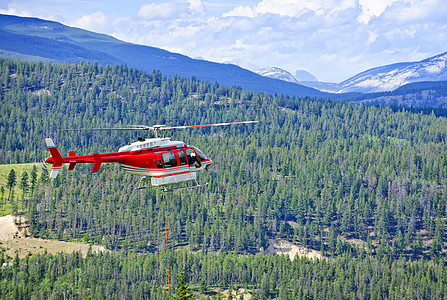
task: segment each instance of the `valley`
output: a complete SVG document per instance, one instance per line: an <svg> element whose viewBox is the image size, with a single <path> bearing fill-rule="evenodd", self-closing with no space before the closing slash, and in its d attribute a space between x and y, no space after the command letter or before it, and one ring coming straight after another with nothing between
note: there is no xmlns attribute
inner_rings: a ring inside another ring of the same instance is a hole
<svg viewBox="0 0 447 300"><path fill-rule="evenodd" d="M445 146L447 121L441 109L431 108L435 113L415 113L410 110L326 100L272 96L193 79L165 76L159 72L148 73L121 65L31 63L4 59L1 63L2 77L0 127L1 184L5 191L3 201L9 193L8 177L12 168L16 168L16 184L4 214L9 216L14 209L28 221L27 233L34 239L20 238L7 243L8 251L20 248L20 257L3 253L2 262L13 262L11 268L2 268L1 292L8 296L15 292L45 298L65 293L71 297L82 295L100 299L113 297L162 299L167 297L164 207L160 189L135 190L138 177L127 174L116 164L102 164L97 173L91 173L92 165L78 164L71 172L64 166L55 180L47 180L49 170L41 167L40 162L49 156L44 140L45 136L51 136L63 156L74 150L77 155L117 151L120 147L138 139L141 133L125 132L62 132L57 129L165 124L176 126L259 119L260 123L228 128L199 128L171 133L174 138L202 149L214 162L198 179L209 184L204 189L179 191L168 194L166 203L171 284L177 288L179 274L184 269L192 290L198 298L211 298L230 288L247 290L255 298L332 298L350 294L356 297L385 295L400 298L416 296L438 298L445 294L446 220L447 150ZM70 251L82 246L75 243L64 252L44 255L41 251L52 241L73 242L104 247L105 251L87 253ZM33 170L33 165L21 165L25 162L35 163L37 171L34 191L21 185L24 170ZM19 271L21 275L16 285L12 279ZM422 282L425 273L433 276ZM308 255L323 258L309 260ZM36 252L30 256L25 254L28 250ZM281 252L288 255L266 255Z"/></svg>

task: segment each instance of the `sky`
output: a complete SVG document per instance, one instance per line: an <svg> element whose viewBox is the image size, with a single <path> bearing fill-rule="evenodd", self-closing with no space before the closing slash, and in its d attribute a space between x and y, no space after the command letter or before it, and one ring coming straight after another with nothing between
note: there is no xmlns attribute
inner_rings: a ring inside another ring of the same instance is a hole
<svg viewBox="0 0 447 300"><path fill-rule="evenodd" d="M146 1L138 0L1 0L0 13L41 18L113 36L124 41L156 47L189 56L222 63L234 61L251 68L278 67L293 73L297 70L304 70L314 75L319 81L340 82L370 68L398 62L419 61L447 51L447 5L445 0L252 0L245 1L223 0L179 0L175 1L151 0Z"/></svg>

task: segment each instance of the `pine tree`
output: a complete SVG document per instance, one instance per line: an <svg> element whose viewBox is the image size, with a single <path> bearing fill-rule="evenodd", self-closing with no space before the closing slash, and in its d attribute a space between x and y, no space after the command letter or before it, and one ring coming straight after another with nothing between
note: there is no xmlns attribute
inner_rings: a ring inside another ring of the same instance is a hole
<svg viewBox="0 0 447 300"><path fill-rule="evenodd" d="M8 202L10 201L11 193L13 188L16 183L16 175L14 169L11 169L10 173L9 173L7 181L7 185L9 188Z"/></svg>
<svg viewBox="0 0 447 300"><path fill-rule="evenodd" d="M185 270L183 269L179 275L178 279L179 281L179 287L177 292L178 293L173 295L173 299L178 300L183 300L192 299L192 295L193 296L190 290L189 289L189 284L186 284L185 280L186 276L185 274Z"/></svg>
<svg viewBox="0 0 447 300"><path fill-rule="evenodd" d="M34 165L30 175L31 177L30 184L31 182L31 196L33 196L36 182L37 182L37 169L36 165Z"/></svg>
<svg viewBox="0 0 447 300"><path fill-rule="evenodd" d="M3 204L5 190L4 186L1 186L0 190L1 198L1 204Z"/></svg>
<svg viewBox="0 0 447 300"><path fill-rule="evenodd" d="M23 201L28 190L29 185L28 181L29 177L27 172L25 170L22 175L21 182L20 181L20 186L22 190L22 201Z"/></svg>

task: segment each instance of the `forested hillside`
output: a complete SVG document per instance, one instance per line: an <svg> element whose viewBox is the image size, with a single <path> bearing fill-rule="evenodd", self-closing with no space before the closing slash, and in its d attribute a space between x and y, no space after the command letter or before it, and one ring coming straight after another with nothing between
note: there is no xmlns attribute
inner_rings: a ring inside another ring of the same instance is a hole
<svg viewBox="0 0 447 300"><path fill-rule="evenodd" d="M205 188L167 194L169 243L174 252L173 274L186 267L188 281L203 288L215 286L241 285L254 289L258 298L302 299L362 298L445 297L447 282L445 259L446 243L447 119L440 116L379 107L311 99L276 97L199 81L194 78L166 77L157 72L150 74L123 66L107 67L86 64L70 65L1 60L0 163L37 162L49 155L44 144L44 136L51 136L64 156L72 149L78 154L113 151L137 138L135 133L88 133L58 132L61 128L113 127L144 124L188 125L229 121L260 120L259 124L169 132L173 138L198 147L215 162L208 170L199 174L200 180L210 184ZM105 245L112 253L92 254L82 259L78 254L35 256L15 262L11 268L3 268L0 278L2 296L40 292L44 297L85 296L96 298L124 297L163 298L165 269L163 200L159 191L150 189L135 191L137 177L125 174L117 165L103 165L98 173L91 174L91 165L77 165L74 171L63 170L56 180L38 182L32 194L29 189L26 197L16 196L13 200L24 206L34 236L65 240L75 239ZM320 251L327 258L317 262L298 258L291 264L284 258L270 258L259 255L268 245L268 238L280 238ZM62 284L72 277L80 279L69 288ZM39 170L40 180L48 175Z"/></svg>
<svg viewBox="0 0 447 300"><path fill-rule="evenodd" d="M371 93L359 95L353 95L350 100L348 96L346 99L348 101L358 103L386 105L401 105L408 108L413 107L421 107L419 108L428 107L430 110L433 107L442 107L445 111L447 96L447 81L436 81L434 82L420 82L408 84L398 88L393 91L387 92Z"/></svg>

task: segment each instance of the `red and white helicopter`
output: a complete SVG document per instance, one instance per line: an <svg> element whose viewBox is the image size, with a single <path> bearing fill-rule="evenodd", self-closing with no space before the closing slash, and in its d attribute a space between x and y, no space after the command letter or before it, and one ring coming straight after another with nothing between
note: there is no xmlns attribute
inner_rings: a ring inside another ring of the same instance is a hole
<svg viewBox="0 0 447 300"><path fill-rule="evenodd" d="M200 125L167 127L164 125L146 126L140 125L128 128L72 129L66 129L62 131L95 131L118 130L151 130L155 132L155 138L146 139L140 138L135 142L119 148L118 152L106 153L95 153L87 155L76 155L74 151L70 151L68 157L62 157L51 138L47 137L45 141L51 156L44 161L53 165L49 178L56 178L63 164L65 163L69 164L68 170L72 171L77 163L94 163L92 171L97 173L102 163L119 163L126 173L141 176L139 185L137 189L175 184L190 181L195 181L196 185L181 188L199 187L196 172L204 169L208 167L212 164L212 160L206 157L206 155L196 147L190 146L181 141L171 141L171 138L158 137L158 132L175 129L183 129L214 126L221 126L239 124L257 123L259 121L244 121L240 122L223 123ZM142 181L147 181L151 179L151 186L141 186ZM165 186L164 191L168 191Z"/></svg>

